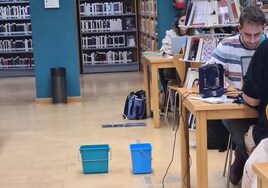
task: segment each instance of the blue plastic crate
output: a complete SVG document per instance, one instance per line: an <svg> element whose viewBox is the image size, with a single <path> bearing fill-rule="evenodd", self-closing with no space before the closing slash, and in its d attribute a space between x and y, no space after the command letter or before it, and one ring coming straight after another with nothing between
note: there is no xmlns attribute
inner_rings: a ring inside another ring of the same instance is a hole
<svg viewBox="0 0 268 188"><path fill-rule="evenodd" d="M151 154L152 154L151 149L152 149L151 144L147 143L141 143L137 144L130 144L131 155L132 161L132 170L133 174L146 174L151 173L152 169L151 168L151 163L152 159Z"/></svg>
<svg viewBox="0 0 268 188"><path fill-rule="evenodd" d="M99 173L107 173L108 171L108 162L110 159L109 154L110 148L108 144L99 144L97 145L84 145L80 146L80 151L82 164L83 172L84 174Z"/></svg>

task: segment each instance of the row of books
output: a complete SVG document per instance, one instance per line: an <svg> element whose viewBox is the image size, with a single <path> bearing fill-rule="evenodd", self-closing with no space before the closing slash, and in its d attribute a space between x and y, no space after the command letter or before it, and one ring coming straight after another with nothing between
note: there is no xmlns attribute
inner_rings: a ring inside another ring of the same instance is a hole
<svg viewBox="0 0 268 188"><path fill-rule="evenodd" d="M28 5L24 6L18 5L11 6L7 5L8 6L0 6L0 17L1 19L5 19L20 18L18 19L25 18L30 18L30 6Z"/></svg>
<svg viewBox="0 0 268 188"><path fill-rule="evenodd" d="M81 15L86 15L84 16L93 15L108 15L119 14L123 14L123 2L111 2L93 3L85 3L87 2L80 4L80 11Z"/></svg>
<svg viewBox="0 0 268 188"><path fill-rule="evenodd" d="M148 38L148 37L144 35L144 36L141 37L141 46L147 50L150 51L156 51L157 49L157 40L152 38Z"/></svg>
<svg viewBox="0 0 268 188"><path fill-rule="evenodd" d="M105 52L97 51L99 52L94 52L89 54L83 53L83 63L84 65L101 64L115 64L124 63L128 63L132 62L132 52L130 51L111 51Z"/></svg>
<svg viewBox="0 0 268 188"><path fill-rule="evenodd" d="M185 47L185 51L183 59L185 60L201 62L205 62L209 61L212 55L213 51L217 46L220 41L227 36L222 35L216 36L217 37L213 36L205 35L207 36L189 36L187 37L187 41Z"/></svg>
<svg viewBox="0 0 268 188"><path fill-rule="evenodd" d="M154 0L148 0L148 2L147 3L143 2L142 1L141 8L141 13L142 15L146 15L155 16L157 11L156 10L157 6L156 5L156 1Z"/></svg>
<svg viewBox="0 0 268 188"><path fill-rule="evenodd" d="M220 1L214 0L207 1L202 0L204 1L199 1L193 2L189 1L186 11L186 18L185 25L187 26L204 27L213 27L225 25L237 25L239 21L240 11L240 7L239 0L218 0Z"/></svg>
<svg viewBox="0 0 268 188"><path fill-rule="evenodd" d="M32 39L17 40L13 40L11 39L9 40L0 40L0 52L4 52L17 51L32 51L33 47L33 44Z"/></svg>
<svg viewBox="0 0 268 188"><path fill-rule="evenodd" d="M148 33L152 35L157 34L157 22L154 20L146 18L147 19L143 18L141 20L140 30L143 32Z"/></svg>
<svg viewBox="0 0 268 188"><path fill-rule="evenodd" d="M86 37L88 36L82 37L82 47L83 49L96 48L103 48L112 47L131 46L135 46L136 44L134 35L127 35L125 38L125 35L121 34L123 35L106 35L94 36Z"/></svg>
<svg viewBox="0 0 268 188"><path fill-rule="evenodd" d="M23 33L27 34L25 33L31 33L32 29L31 28L31 23L7 23L5 24L0 24L0 35L1 35L5 34L4 35L14 34L18 33L17 34Z"/></svg>
<svg viewBox="0 0 268 188"><path fill-rule="evenodd" d="M123 29L130 30L134 30L135 28L135 22L134 18L126 18L124 19L125 23L122 23L122 19L118 18L119 19L103 19L85 20L81 20L81 30L82 32L86 32L109 31L122 31ZM124 28L123 26L124 24Z"/></svg>
<svg viewBox="0 0 268 188"><path fill-rule="evenodd" d="M1 69L8 68L20 68L33 67L34 65L34 58L29 58L13 57L15 58L11 57L13 58L0 58L0 67Z"/></svg>

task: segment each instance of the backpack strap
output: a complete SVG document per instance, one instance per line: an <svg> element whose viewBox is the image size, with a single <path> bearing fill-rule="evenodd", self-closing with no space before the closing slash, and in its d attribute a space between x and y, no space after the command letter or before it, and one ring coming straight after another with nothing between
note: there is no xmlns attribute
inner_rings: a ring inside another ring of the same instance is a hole
<svg viewBox="0 0 268 188"><path fill-rule="evenodd" d="M122 116L123 114L123 118L127 118L128 114L129 114L128 110L129 106L129 100L132 95L134 95L134 92L132 92L126 97L124 109Z"/></svg>

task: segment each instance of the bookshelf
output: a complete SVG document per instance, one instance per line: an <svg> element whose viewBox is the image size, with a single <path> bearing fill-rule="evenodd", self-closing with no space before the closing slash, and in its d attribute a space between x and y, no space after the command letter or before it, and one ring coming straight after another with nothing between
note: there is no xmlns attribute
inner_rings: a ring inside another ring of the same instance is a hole
<svg viewBox="0 0 268 188"><path fill-rule="evenodd" d="M214 0L210 1L206 0L202 0L202 1L193 2L189 2L189 3L186 10L186 19L185 26L189 27L200 28L204 27L205 28L213 28L231 26L233 27L238 25L240 13L241 13L239 0L219 0L221 1Z"/></svg>
<svg viewBox="0 0 268 188"><path fill-rule="evenodd" d="M177 15L177 10L172 7L172 2L169 2L161 0L139 0L138 3L139 11L138 15L139 27L140 25L139 31L139 35L140 47L142 51L155 51L160 49L162 45L162 40L165 36L166 34L166 30L167 30L171 29L176 13Z"/></svg>
<svg viewBox="0 0 268 188"><path fill-rule="evenodd" d="M201 33L195 36L188 36L187 41L185 47L185 53L183 59L185 61L207 62L211 57L213 51L221 40L226 37L236 34L236 31L239 23L240 9L240 5L238 0L224 0L218 1L214 0L212 1L202 0L204 1L190 2L189 3L186 10L186 20L185 25L180 25L180 27L192 28L201 29L202 31ZM225 32L224 28L228 28L229 32ZM222 32L220 33L214 32L218 30Z"/></svg>
<svg viewBox="0 0 268 188"><path fill-rule="evenodd" d="M108 0L104 1L96 0L80 0L79 3L80 31L82 58L82 73L114 72L125 71L134 71L139 70L139 64L138 59L139 55L138 46L137 19L137 0Z"/></svg>
<svg viewBox="0 0 268 188"><path fill-rule="evenodd" d="M30 9L29 0L0 0L0 77L19 76L34 76L34 63L33 52L32 35L31 28Z"/></svg>

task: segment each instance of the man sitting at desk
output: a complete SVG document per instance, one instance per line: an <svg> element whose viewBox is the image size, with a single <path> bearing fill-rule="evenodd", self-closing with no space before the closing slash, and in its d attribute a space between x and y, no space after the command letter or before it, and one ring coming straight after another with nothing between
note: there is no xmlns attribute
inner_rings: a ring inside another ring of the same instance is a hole
<svg viewBox="0 0 268 188"><path fill-rule="evenodd" d="M254 54L255 50L266 36L262 33L266 22L265 15L262 10L255 6L250 6L243 9L240 16L239 23L239 28L240 33L234 36L228 37L222 40L214 51L212 55L211 61L222 64L224 66L226 75L226 82L231 85L238 89L242 88L241 87L242 76L241 65L241 56L251 56ZM232 120L223 120L224 124L232 135L233 140L236 145L235 154L235 160L231 166L230 173L230 179L231 183L235 185L239 183L242 177L243 173L243 168L248 156L245 148L244 135L248 130L251 125L256 123L256 119L244 119L242 120L236 119ZM257 84L261 83L255 82Z"/></svg>
<svg viewBox="0 0 268 188"><path fill-rule="evenodd" d="M267 143L268 133L268 119L266 115L266 108L268 104L268 85L266 82L268 79L268 40L265 40L257 49L251 61L247 72L243 80L243 93L242 95L245 102L249 105L257 109L259 115L257 123L251 126L250 127L245 135L245 144L247 153L250 154L259 143L264 139L265 139ZM250 157L251 161L255 159L260 161L264 161L268 162L267 159L267 147L262 147L264 148L260 148L255 152L254 150L254 155ZM249 175L252 168L251 166L245 166L245 175ZM262 151L266 150L266 153L258 153L262 149ZM250 177L243 177L243 180L247 178L252 178ZM242 181L242 186L244 183Z"/></svg>

